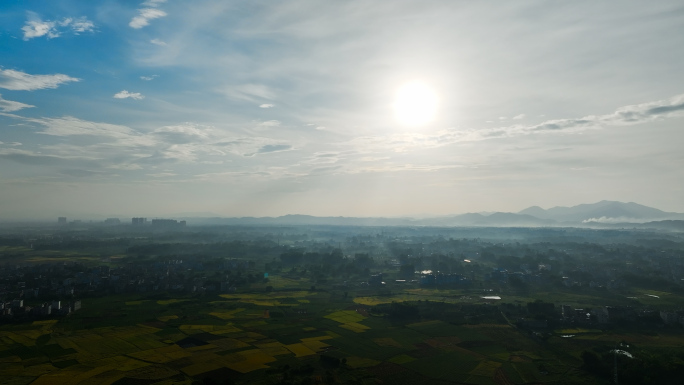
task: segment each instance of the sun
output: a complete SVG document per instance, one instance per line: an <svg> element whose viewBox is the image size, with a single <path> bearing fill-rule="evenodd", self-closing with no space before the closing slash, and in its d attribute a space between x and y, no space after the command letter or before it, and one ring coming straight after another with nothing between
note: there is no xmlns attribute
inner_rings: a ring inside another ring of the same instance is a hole
<svg viewBox="0 0 684 385"><path fill-rule="evenodd" d="M402 125L411 126L422 126L434 120L437 110L438 99L436 93L427 85L418 81L403 84L396 92L394 103L394 108L395 116Z"/></svg>

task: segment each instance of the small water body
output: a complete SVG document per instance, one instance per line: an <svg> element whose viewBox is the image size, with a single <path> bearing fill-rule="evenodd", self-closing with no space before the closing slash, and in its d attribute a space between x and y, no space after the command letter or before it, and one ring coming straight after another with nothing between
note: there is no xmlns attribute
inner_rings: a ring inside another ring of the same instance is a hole
<svg viewBox="0 0 684 385"><path fill-rule="evenodd" d="M626 351L617 349L613 349L615 350L611 350L611 354L612 353L620 354L626 356L630 358L634 358L634 356L630 353Z"/></svg>

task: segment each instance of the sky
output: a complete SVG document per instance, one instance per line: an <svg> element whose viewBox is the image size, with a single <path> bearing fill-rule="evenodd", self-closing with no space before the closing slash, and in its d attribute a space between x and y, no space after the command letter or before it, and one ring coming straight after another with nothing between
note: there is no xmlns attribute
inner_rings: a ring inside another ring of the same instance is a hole
<svg viewBox="0 0 684 385"><path fill-rule="evenodd" d="M684 212L684 7L682 1L558 2L536 1L346 1L98 0L4 0L0 6L0 219L45 218L87 219L114 216L276 216L295 213L323 216L424 216L486 211L516 212L534 204L546 208L609 200L635 202L668 211ZM397 101L410 84L418 84L428 93L410 92L409 100ZM415 109L426 119L410 123L403 113Z"/></svg>

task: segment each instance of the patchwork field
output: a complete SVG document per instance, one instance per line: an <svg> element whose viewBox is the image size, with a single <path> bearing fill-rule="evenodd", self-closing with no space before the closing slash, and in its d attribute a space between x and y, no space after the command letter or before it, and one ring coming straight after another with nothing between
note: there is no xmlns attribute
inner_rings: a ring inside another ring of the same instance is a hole
<svg viewBox="0 0 684 385"><path fill-rule="evenodd" d="M582 365L578 355L590 342L611 343L618 339L643 345L664 346L682 346L684 337L665 339L659 336L611 335L596 330L560 329L545 343L538 342L507 324L457 324L435 319L415 319L397 322L381 314L370 312L370 305L401 298L447 298L444 303L456 302L463 296L456 291L436 293L418 289L391 297L369 296L337 298L330 293L300 290L222 294L218 296L173 298L148 298L130 295L83 301L83 310L64 319L0 325L0 384L189 384L202 378L228 378L238 383L276 383L283 378L317 378L329 373L337 382L373 383L377 380L386 383L534 384L541 383L592 384L593 380L576 370ZM297 281L281 280L279 285L293 287ZM472 303L467 297L461 303Z"/></svg>

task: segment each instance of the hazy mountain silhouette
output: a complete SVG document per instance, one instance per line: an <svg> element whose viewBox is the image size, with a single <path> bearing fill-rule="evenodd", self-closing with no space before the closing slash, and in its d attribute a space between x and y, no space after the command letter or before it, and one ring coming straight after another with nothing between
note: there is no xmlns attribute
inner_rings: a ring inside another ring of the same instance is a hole
<svg viewBox="0 0 684 385"><path fill-rule="evenodd" d="M488 215L483 215L479 213L470 213L446 217L425 219L418 221L421 225L430 226L540 226L551 225L556 222L552 220L542 219L529 215L500 212L496 212Z"/></svg>
<svg viewBox="0 0 684 385"><path fill-rule="evenodd" d="M486 215L479 213L470 213L417 219L408 217L395 218L375 217L321 217L306 215L287 215L278 217L204 218L183 218L194 224L217 225L289 225L320 226L324 225L337 226L475 226L508 227L569 226L588 225L605 225L611 227L621 227L650 222L653 226L678 228L680 223L658 223L654 221L677 220L684 219L684 214L672 213L633 203L625 203L613 201L603 201L593 204L583 204L571 207L554 207L546 210L535 205L517 213L496 212Z"/></svg>
<svg viewBox="0 0 684 385"><path fill-rule="evenodd" d="M570 207L555 207L545 210L537 206L533 206L519 212L518 214L530 215L542 219L554 220L560 222L605 222L609 223L628 222L640 222L671 219L684 219L684 214L672 213L631 202L627 203L605 200L591 204L582 204Z"/></svg>

